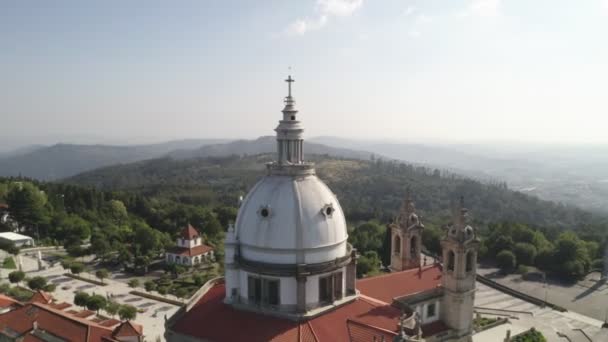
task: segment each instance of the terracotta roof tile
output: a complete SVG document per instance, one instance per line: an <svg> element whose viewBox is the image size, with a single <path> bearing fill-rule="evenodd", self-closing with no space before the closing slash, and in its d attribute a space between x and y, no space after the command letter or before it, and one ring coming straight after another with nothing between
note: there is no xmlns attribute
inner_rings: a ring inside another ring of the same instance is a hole
<svg viewBox="0 0 608 342"><path fill-rule="evenodd" d="M0 308L5 308L11 306L21 306L21 304L17 301L10 297L5 296L0 294Z"/></svg>
<svg viewBox="0 0 608 342"><path fill-rule="evenodd" d="M67 341L99 342L106 341L118 341L112 337L113 330L109 327L98 324L92 321L77 317L61 310L56 309L49 305L32 302L22 307L7 313L0 315L0 330L10 329L19 335L24 335L24 341L40 341L40 339L28 333L33 329L34 322L36 322L39 328L50 334L58 337Z"/></svg>
<svg viewBox="0 0 608 342"><path fill-rule="evenodd" d="M222 341L238 341L242 340L253 341L348 341L348 334L347 319L356 317L358 321L382 329L396 331L400 311L392 306L368 300L363 296L334 310L300 324L289 320L234 309L222 302L225 295L225 284L219 284L210 289L189 312L184 315L173 325L172 330L182 334L205 340Z"/></svg>
<svg viewBox="0 0 608 342"><path fill-rule="evenodd" d="M181 234L180 234L182 238L187 240L191 240L200 236L197 230L190 224L189 224L182 230Z"/></svg>
<svg viewBox="0 0 608 342"><path fill-rule="evenodd" d="M130 321L126 321L124 322L114 329L113 336L116 337L125 337L142 336L143 334L143 330L141 325L135 324Z"/></svg>
<svg viewBox="0 0 608 342"><path fill-rule="evenodd" d="M368 296L382 301L388 303L392 303L393 299L407 295L434 289L441 285L441 270L439 265L433 265L422 269L421 273L419 269L415 269L391 273L374 277L361 279L357 281L357 288L364 294Z"/></svg>
<svg viewBox="0 0 608 342"><path fill-rule="evenodd" d="M53 301L53 297L48 293L45 292L41 290L38 290L31 298L29 301L38 303L47 304L51 303Z"/></svg>

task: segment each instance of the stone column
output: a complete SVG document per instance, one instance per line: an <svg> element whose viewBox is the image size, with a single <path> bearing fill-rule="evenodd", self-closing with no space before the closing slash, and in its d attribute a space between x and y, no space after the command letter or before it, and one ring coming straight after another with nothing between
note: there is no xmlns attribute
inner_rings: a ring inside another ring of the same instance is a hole
<svg viewBox="0 0 608 342"><path fill-rule="evenodd" d="M350 263L346 266L346 295L352 295L356 293L356 261L358 257L357 254L356 249L353 248L351 252L351 259Z"/></svg>
<svg viewBox="0 0 608 342"><path fill-rule="evenodd" d="M297 283L296 293L297 297L296 312L302 314L307 311L306 300L306 287L307 275L304 270L305 264L299 264L297 267L296 279Z"/></svg>

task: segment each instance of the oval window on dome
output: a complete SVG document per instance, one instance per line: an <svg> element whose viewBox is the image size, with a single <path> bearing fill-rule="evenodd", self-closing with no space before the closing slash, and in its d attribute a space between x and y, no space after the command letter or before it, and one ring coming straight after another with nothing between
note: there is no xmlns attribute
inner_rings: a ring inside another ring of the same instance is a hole
<svg viewBox="0 0 608 342"><path fill-rule="evenodd" d="M263 218L269 218L271 215L272 214L271 209L269 206L263 206L258 210L258 214Z"/></svg>
<svg viewBox="0 0 608 342"><path fill-rule="evenodd" d="M335 210L333 206L333 204L327 204L321 209L321 213L327 218L331 218Z"/></svg>

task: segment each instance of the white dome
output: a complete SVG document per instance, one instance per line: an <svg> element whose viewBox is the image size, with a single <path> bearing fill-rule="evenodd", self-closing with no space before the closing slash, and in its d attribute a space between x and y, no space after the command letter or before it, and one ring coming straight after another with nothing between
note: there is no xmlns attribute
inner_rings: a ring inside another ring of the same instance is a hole
<svg viewBox="0 0 608 342"><path fill-rule="evenodd" d="M244 200L239 211L235 229L236 237L240 245L241 257L252 261L283 264L307 264L333 261L337 258L345 256L347 252L347 228L343 212L337 199L328 187L314 175L293 176L270 174L261 179L253 188Z"/></svg>

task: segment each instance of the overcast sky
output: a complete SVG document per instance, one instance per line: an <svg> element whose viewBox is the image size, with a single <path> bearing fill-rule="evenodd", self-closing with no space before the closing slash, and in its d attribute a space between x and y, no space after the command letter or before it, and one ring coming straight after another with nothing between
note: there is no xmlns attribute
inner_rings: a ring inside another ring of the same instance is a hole
<svg viewBox="0 0 608 342"><path fill-rule="evenodd" d="M448 0L150 1L14 1L0 1L0 118L3 140L14 136L40 143L41 138L135 142L187 138L248 138L273 134L286 92L285 79L289 66L293 66L294 93L308 136L327 135L364 138L385 138L414 141L463 141L608 142L608 0Z"/></svg>

